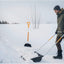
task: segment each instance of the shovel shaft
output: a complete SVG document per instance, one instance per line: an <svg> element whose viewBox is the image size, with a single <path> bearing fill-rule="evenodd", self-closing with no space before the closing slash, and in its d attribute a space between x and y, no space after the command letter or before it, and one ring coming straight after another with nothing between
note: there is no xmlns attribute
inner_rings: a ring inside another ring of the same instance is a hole
<svg viewBox="0 0 64 64"><path fill-rule="evenodd" d="M28 30L27 37L27 41L29 41L29 32L30 22L27 22Z"/></svg>
<svg viewBox="0 0 64 64"><path fill-rule="evenodd" d="M52 37L51 36L47 42L46 42L40 47L39 48L37 51L38 51L48 43L55 35L55 33Z"/></svg>
<svg viewBox="0 0 64 64"><path fill-rule="evenodd" d="M27 34L27 41L29 41L29 31Z"/></svg>
<svg viewBox="0 0 64 64"><path fill-rule="evenodd" d="M50 41L55 35L55 34L51 37L50 38L48 41Z"/></svg>
<svg viewBox="0 0 64 64"><path fill-rule="evenodd" d="M63 35L57 40L56 45L64 36L64 35Z"/></svg>
<svg viewBox="0 0 64 64"><path fill-rule="evenodd" d="M62 38L61 36L57 41L56 43L58 43Z"/></svg>
<svg viewBox="0 0 64 64"><path fill-rule="evenodd" d="M30 27L30 22L27 22L28 28Z"/></svg>

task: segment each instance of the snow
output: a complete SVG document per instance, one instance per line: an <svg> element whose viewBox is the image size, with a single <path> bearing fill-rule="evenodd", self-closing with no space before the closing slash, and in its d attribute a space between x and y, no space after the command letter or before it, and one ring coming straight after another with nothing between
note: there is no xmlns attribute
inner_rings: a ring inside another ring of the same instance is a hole
<svg viewBox="0 0 64 64"><path fill-rule="evenodd" d="M38 55L33 52L35 51L42 45L53 35L54 35L56 29L56 25L54 24L40 24L39 30L38 28L36 29L33 28L33 25L30 26L30 41L29 42L32 46L32 48L30 48L24 47L24 44L28 42L26 41L27 39L27 30L28 32L27 25L25 24L18 24L14 25L16 24L3 25L4 24L0 25L0 63L4 63L3 64L7 63L10 64L8 63L12 64L16 63L27 64L35 64L37 63L35 63L32 61L30 59L37 56ZM42 47L40 51L38 51L40 54L45 55L42 59L42 61L38 63L37 64L48 64L48 63L51 64L49 63L55 64L59 63L57 64L63 64L64 62L64 58L62 60L56 59L58 60L53 59L53 56L56 55L56 47L55 44L54 46L55 42L56 35L53 39L48 42L47 43L46 45ZM61 46L62 44L62 48L63 50L64 51L64 44L62 40ZM25 61L20 57L22 56L28 61ZM63 57L64 56L64 52L63 53ZM49 54L46 54L47 53Z"/></svg>

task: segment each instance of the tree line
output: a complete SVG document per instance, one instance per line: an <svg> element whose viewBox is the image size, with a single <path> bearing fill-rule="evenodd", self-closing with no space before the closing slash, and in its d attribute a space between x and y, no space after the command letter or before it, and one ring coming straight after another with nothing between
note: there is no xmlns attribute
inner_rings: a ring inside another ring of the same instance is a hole
<svg viewBox="0 0 64 64"><path fill-rule="evenodd" d="M6 21L0 21L0 24L10 24Z"/></svg>

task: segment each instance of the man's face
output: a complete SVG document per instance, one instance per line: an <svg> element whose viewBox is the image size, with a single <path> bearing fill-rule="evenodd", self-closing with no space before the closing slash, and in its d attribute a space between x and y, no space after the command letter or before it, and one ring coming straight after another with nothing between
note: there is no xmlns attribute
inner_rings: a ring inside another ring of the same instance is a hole
<svg viewBox="0 0 64 64"><path fill-rule="evenodd" d="M58 10L54 10L56 14L60 11Z"/></svg>

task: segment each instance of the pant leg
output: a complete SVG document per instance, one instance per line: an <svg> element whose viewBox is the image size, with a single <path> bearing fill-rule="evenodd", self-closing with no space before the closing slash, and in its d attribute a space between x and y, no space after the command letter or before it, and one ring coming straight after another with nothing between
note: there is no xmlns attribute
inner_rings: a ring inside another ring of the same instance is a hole
<svg viewBox="0 0 64 64"><path fill-rule="evenodd" d="M60 42L61 44L62 38L56 45L56 46L58 50L62 50L61 46ZM56 43L57 41L57 40L62 36L58 35L57 34Z"/></svg>

